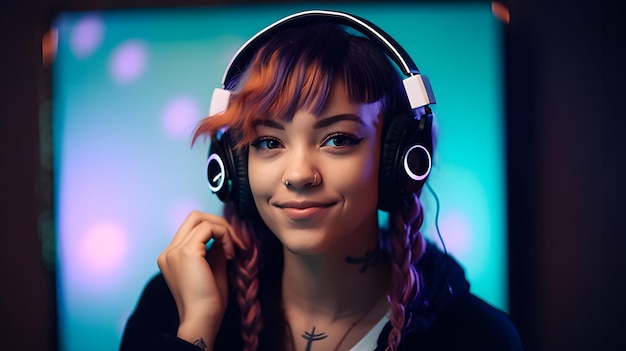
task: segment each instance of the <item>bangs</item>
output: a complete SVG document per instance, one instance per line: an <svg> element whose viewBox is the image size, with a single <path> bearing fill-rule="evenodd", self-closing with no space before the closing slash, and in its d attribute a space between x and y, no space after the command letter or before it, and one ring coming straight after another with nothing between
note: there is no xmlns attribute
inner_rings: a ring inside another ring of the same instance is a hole
<svg viewBox="0 0 626 351"><path fill-rule="evenodd" d="M267 61L262 59L267 48L265 48L251 65L246 76L241 90L234 95L232 102L235 105L241 104L244 123L251 126L256 119L269 119L290 122L297 111L304 110L316 115L320 113L324 106L335 77L335 67L324 67L319 60L311 60L304 56L295 57L293 60L279 51L269 52Z"/></svg>
<svg viewBox="0 0 626 351"><path fill-rule="evenodd" d="M194 140L201 135L207 136L224 127L228 128L236 149L241 150L255 139L254 121L261 119L279 120L285 122L291 121L297 111L303 110L319 116L326 103L330 90L335 80L340 79L346 88L347 95L351 103L366 103L381 102L384 115L396 108L389 105L396 100L406 101L406 96L402 99L398 99L402 83L399 74L384 54L369 39L348 34L341 26L330 24L319 24L312 26L285 30L275 34L269 40L254 56L245 73L227 84L237 88L233 93L227 110L222 114L205 118L196 130Z"/></svg>

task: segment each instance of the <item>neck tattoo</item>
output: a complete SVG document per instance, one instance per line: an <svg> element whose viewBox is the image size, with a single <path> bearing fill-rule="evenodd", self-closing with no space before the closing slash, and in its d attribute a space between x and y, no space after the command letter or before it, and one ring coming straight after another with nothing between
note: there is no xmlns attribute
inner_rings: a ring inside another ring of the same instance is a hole
<svg viewBox="0 0 626 351"><path fill-rule="evenodd" d="M312 343L313 341L322 340L328 337L327 336L324 332L317 334L315 332L315 326L313 326L312 330L309 334L309 332L305 332L302 336L303 338L307 340L306 348L305 349L306 351L310 351L311 349Z"/></svg>
<svg viewBox="0 0 626 351"><path fill-rule="evenodd" d="M366 311L357 318L344 333L333 350L334 351L338 351L343 342L353 329L369 315L377 304L379 300L375 299L373 303L368 307ZM300 336L307 341L305 351L313 351L312 346L313 342L325 339L329 336L325 332L316 333L316 328L317 327L313 326L311 332L305 332ZM292 350L295 350L295 343L292 337ZM288 325L289 329L291 327Z"/></svg>
<svg viewBox="0 0 626 351"><path fill-rule="evenodd" d="M347 263L357 265L362 265L358 272L365 273L369 267L376 265L379 260L381 256L381 252L378 246L372 250L373 251L368 250L363 257L357 257L347 256L345 259Z"/></svg>

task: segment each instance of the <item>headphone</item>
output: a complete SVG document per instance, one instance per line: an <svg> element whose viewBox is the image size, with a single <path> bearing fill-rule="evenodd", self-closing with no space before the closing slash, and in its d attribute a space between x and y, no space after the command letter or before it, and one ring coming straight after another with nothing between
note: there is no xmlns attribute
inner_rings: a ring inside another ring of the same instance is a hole
<svg viewBox="0 0 626 351"><path fill-rule="evenodd" d="M433 115L428 105L436 103L428 78L421 75L416 65L403 48L385 32L367 20L347 13L327 10L310 10L288 16L266 27L244 43L231 60L224 74L222 81L223 88L216 88L211 99L210 116L221 113L227 109L231 93L226 87L231 80L244 71L259 48L266 43L273 33L288 28L299 27L322 20L349 27L366 36L386 54L398 67L406 77L402 82L412 111L394 116L386 116L391 120L384 122L379 175L379 193L378 208L385 211L390 211L409 195L420 191L432 167L432 152L433 148L432 131ZM206 169L210 189L222 202L233 202L239 214L244 217L251 215L256 209L249 183L247 170L248 152L236 153L233 148L234 142L227 130L221 130L211 135L211 143Z"/></svg>

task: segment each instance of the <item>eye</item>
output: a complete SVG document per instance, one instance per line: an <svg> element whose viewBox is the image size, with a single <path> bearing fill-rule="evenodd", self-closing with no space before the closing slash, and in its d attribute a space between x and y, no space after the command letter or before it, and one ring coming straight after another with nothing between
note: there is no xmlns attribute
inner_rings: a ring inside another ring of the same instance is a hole
<svg viewBox="0 0 626 351"><path fill-rule="evenodd" d="M363 139L363 137L359 138L351 135L340 133L335 133L330 135L326 138L322 144L322 146L338 147L342 147L354 145L358 145Z"/></svg>
<svg viewBox="0 0 626 351"><path fill-rule="evenodd" d="M268 150L275 149L283 147L282 146L281 142L277 139L272 137L260 137L252 142L251 145L257 149L262 150Z"/></svg>

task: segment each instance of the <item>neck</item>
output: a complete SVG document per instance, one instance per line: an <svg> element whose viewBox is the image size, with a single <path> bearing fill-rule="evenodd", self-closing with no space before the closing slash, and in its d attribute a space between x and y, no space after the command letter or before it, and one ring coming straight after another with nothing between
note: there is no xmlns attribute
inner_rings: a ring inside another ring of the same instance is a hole
<svg viewBox="0 0 626 351"><path fill-rule="evenodd" d="M282 296L286 309L295 309L314 318L320 318L335 320L355 315L360 313L374 302L380 300L387 292L389 284L389 266L378 250L378 236L376 232L375 240L350 241L350 245L332 252L319 255L303 256L284 250L284 267L282 283Z"/></svg>

